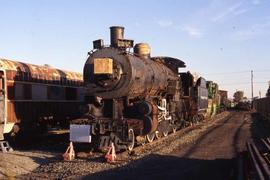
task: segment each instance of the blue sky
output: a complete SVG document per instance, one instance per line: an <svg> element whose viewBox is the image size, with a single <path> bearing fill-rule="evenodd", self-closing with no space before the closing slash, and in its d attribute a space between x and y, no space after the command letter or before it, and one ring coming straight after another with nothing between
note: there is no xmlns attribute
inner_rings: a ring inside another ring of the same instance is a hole
<svg viewBox="0 0 270 180"><path fill-rule="evenodd" d="M153 56L162 55L176 57L186 62L187 68L182 71L189 70L219 83L221 89L229 90L230 97L237 90L244 90L246 96L250 97L250 71L254 69L254 96L259 96L259 90L264 97L268 86L268 80L270 80L270 0L193 0L188 1L172 0L138 0L134 1L114 0L99 0L95 1L81 0L0 0L0 57L36 64L48 64L58 68L81 72L88 53L92 47L92 41L102 37L108 45L109 41L109 25L120 25L125 26L125 38L133 39L137 42L148 42L151 47Z"/></svg>

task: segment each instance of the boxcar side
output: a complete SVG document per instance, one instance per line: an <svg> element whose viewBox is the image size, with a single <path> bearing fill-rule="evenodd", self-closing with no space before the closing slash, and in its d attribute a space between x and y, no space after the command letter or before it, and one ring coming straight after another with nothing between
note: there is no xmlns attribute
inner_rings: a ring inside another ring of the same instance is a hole
<svg viewBox="0 0 270 180"><path fill-rule="evenodd" d="M43 128L48 125L52 126L57 125L61 126L68 125L68 120L74 118L80 117L79 107L84 101L84 95L85 91L81 74L57 69L46 66L40 66L7 60L5 59L0 59L0 85L1 90L0 101L0 139L3 138L3 134L7 133L11 133L15 134L23 130L32 129Z"/></svg>
<svg viewBox="0 0 270 180"><path fill-rule="evenodd" d="M262 98L254 100L254 107L258 113L262 115L264 118L270 122L270 97L264 97L266 98Z"/></svg>

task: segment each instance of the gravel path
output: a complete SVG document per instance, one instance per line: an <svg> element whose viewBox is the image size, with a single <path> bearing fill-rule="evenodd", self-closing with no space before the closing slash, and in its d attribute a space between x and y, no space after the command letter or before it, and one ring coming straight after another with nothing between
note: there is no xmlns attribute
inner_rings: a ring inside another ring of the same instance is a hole
<svg viewBox="0 0 270 180"><path fill-rule="evenodd" d="M52 162L42 165L37 168L31 173L24 175L20 176L22 179L29 178L33 179L48 178L54 179L61 178L83 178L84 176L96 174L98 175L97 180L101 177L96 173L101 172L106 170L109 171L113 169L123 169L126 171L132 170L133 164L135 162L143 163L150 156L155 156L159 154L165 154L169 153L178 148L178 146L188 144L193 142L199 134L203 132L208 128L215 125L216 121L220 121L225 117L230 116L230 113L226 112L219 115L215 118L201 123L195 126L184 129L152 143L137 147L131 156L126 152L117 155L118 161L114 164L105 163L104 155L95 153L94 154L84 153L79 153L77 158L74 161L68 162L56 160ZM95 179L97 177L90 177Z"/></svg>
<svg viewBox="0 0 270 180"><path fill-rule="evenodd" d="M8 178L6 179L8 179L13 177L17 175L29 173L33 170L39 167L40 164L48 163L52 160L50 159L55 157L55 154L46 153L42 152L22 151L13 151L15 152L5 153L6 154L0 153L0 179Z"/></svg>
<svg viewBox="0 0 270 180"><path fill-rule="evenodd" d="M237 154L245 150L245 143L250 137L255 135L253 130L257 128L257 124L253 122L250 113L246 112L233 112L225 118L216 120L201 126L183 135L179 139L175 139L170 145L165 144L163 148L155 152L152 152L141 158L133 161L127 165L123 167L110 170L105 170L101 172L82 177L82 179L193 179L214 179L212 180L221 179L236 179L237 169ZM257 133L261 131L257 129Z"/></svg>
<svg viewBox="0 0 270 180"><path fill-rule="evenodd" d="M114 164L105 163L103 154L82 152L77 153L77 158L69 163L62 160L62 151L42 151L39 155L39 151L21 152L15 152L6 157L6 163L10 158L19 157L23 159L15 161L13 165L8 164L0 165L0 174L11 177L15 174L17 179L60 179L64 178L71 179L200 179L233 179L235 174L235 166L237 153L245 150L245 142L252 136L258 136L261 131L257 129L256 121L252 121L251 113L245 112L225 112L212 119L203 122L194 126L184 129L152 143L137 147L131 155L126 152L117 155L118 161ZM257 127L264 128L263 124Z"/></svg>

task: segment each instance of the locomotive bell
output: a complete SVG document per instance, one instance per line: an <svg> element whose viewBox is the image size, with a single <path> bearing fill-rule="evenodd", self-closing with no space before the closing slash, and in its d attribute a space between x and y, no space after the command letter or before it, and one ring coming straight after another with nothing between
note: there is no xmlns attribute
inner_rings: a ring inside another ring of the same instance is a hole
<svg viewBox="0 0 270 180"><path fill-rule="evenodd" d="M118 39L124 39L124 27L118 26L114 26L110 27L110 29L111 47L117 47L118 45Z"/></svg>
<svg viewBox="0 0 270 180"><path fill-rule="evenodd" d="M151 49L149 45L146 43L139 43L135 45L134 49L134 53L140 57L143 58L149 58L150 56Z"/></svg>

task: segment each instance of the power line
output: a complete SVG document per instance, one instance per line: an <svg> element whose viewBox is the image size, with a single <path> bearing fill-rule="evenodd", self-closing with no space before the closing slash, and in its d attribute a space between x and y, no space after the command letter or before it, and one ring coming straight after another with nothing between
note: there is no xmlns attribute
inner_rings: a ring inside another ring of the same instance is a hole
<svg viewBox="0 0 270 180"><path fill-rule="evenodd" d="M253 88L254 84L253 77L253 70L251 70L251 93L252 101L253 101L254 98L253 93ZM253 107L253 103L252 103L252 107Z"/></svg>
<svg viewBox="0 0 270 180"><path fill-rule="evenodd" d="M268 77L258 77L254 76L254 79L263 79L270 80L270 76Z"/></svg>
<svg viewBox="0 0 270 180"><path fill-rule="evenodd" d="M253 71L257 73L260 72L258 73L263 72L270 72L270 69L265 69L263 70L255 70Z"/></svg>
<svg viewBox="0 0 270 180"><path fill-rule="evenodd" d="M233 72L223 72L211 73L203 74L206 75L217 75L230 74L237 74L251 72L249 71L237 71Z"/></svg>
<svg viewBox="0 0 270 180"><path fill-rule="evenodd" d="M228 84L224 83L226 84L220 83L217 84L222 85L224 86L227 85L243 85L250 84L250 82L239 82L241 83L236 82L234 83L226 83ZM252 82L255 84L266 84L269 82Z"/></svg>
<svg viewBox="0 0 270 180"><path fill-rule="evenodd" d="M205 75L222 75L233 74L237 74L250 73L250 70L246 70L244 71L236 71L228 72L230 71L226 72L217 72L202 74ZM265 72L269 72L270 74L270 69L262 69L260 70L259 68L258 70L254 70L252 71L258 73Z"/></svg>

